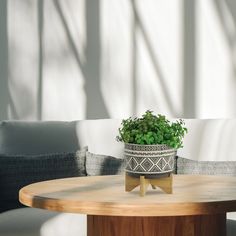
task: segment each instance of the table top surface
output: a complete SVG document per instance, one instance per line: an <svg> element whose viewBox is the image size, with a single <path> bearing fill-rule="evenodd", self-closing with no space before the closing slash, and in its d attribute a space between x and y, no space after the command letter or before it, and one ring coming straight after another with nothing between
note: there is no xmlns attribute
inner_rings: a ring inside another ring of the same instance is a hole
<svg viewBox="0 0 236 236"><path fill-rule="evenodd" d="M190 215L212 214L225 213L231 211L236 211L236 177L220 176L192 175L173 175L173 194L167 194L158 188L154 190L150 187L144 197L139 197L139 187L130 192L125 192L125 176L104 176L82 177L71 178L52 180L36 183L26 186L20 190L19 196L20 202L27 206L63 212L81 213L85 214L94 215L127 216L167 216Z"/></svg>

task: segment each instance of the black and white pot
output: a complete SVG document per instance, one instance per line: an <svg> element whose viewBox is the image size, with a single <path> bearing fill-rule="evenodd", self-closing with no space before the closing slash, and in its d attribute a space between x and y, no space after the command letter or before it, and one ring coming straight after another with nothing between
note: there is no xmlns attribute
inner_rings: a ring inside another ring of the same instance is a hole
<svg viewBox="0 0 236 236"><path fill-rule="evenodd" d="M126 163L125 171L131 174L145 174L143 175L151 174L155 175L171 173L174 169L174 162L177 150L170 147L166 145L142 145L125 143L124 155Z"/></svg>

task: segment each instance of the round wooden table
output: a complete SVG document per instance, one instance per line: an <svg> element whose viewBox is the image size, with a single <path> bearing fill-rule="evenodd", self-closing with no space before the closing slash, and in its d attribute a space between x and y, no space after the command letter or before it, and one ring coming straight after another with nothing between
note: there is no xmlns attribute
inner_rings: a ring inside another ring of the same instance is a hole
<svg viewBox="0 0 236 236"><path fill-rule="evenodd" d="M192 175L174 175L173 180L173 194L167 194L158 189L153 190L149 189L144 197L139 197L139 189L129 192L125 192L124 176L102 176L88 177L70 178L46 181L29 185L21 189L19 195L20 202L27 206L63 212L80 213L87 214L88 225L87 236L172 236L176 235L187 236L222 236L226 235L226 212L236 211L236 177Z"/></svg>

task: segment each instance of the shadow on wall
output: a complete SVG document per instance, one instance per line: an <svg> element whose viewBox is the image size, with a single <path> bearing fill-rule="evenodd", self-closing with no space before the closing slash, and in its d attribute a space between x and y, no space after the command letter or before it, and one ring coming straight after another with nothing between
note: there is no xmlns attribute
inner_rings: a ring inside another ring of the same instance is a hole
<svg viewBox="0 0 236 236"><path fill-rule="evenodd" d="M180 112L175 109L171 95L168 89L168 86L166 78L165 78L160 65L159 64L158 60L154 53L155 51L148 34L143 23L136 4L137 0L132 0L131 3L131 8L133 12L134 21L133 26L133 58L132 57L133 63L133 87L136 88L137 80L137 76L136 71L137 73L137 51L137 38L138 32L137 32L139 29L141 36L142 36L148 53L156 75L156 77L159 81L159 84L164 95L169 109L174 117L176 117L181 116ZM136 114L137 110L137 90L136 92L134 88L133 95L133 114Z"/></svg>
<svg viewBox="0 0 236 236"><path fill-rule="evenodd" d="M214 0L213 2L215 6L216 12L219 18L219 21L221 24L222 31L224 32L225 38L228 45L230 56L232 82L233 84L233 88L235 91L236 85L236 1L234 0ZM234 94L233 98L231 95L231 99L236 100L236 97L234 92L233 96Z"/></svg>
<svg viewBox="0 0 236 236"><path fill-rule="evenodd" d="M39 57L38 60L39 64L38 69L38 82L37 101L37 118L38 120L42 120L42 109L43 109L42 105L43 95L42 96L43 90L43 58L43 34L44 16L44 9L43 11L44 5L44 0L38 0L37 4L38 16L38 44L39 42L38 51L39 55L37 56Z"/></svg>
<svg viewBox="0 0 236 236"><path fill-rule="evenodd" d="M232 66L232 70L234 74L234 78L236 78L236 61L235 57L236 49L236 2L233 0L214 0L215 8L221 24L223 32L224 32L228 45L230 49ZM229 23L229 18L231 22Z"/></svg>
<svg viewBox="0 0 236 236"><path fill-rule="evenodd" d="M7 0L1 0L0 3L0 120L9 118L8 117L9 96L8 81L8 44L7 23Z"/></svg>
<svg viewBox="0 0 236 236"><path fill-rule="evenodd" d="M132 54L130 58L132 69L132 77L129 82L132 81L131 96L132 101L129 101L132 105L131 113L136 114L138 110L139 103L138 84L138 66L139 47L138 42L141 38L148 55L151 64L154 69L154 76L158 82L157 87L162 93L168 108L172 116L179 117L193 118L197 116L196 105L198 100L196 86L197 73L196 62L197 43L196 40L196 24L200 20L196 18L196 4L199 4L194 0L179 0L180 5L182 1L183 10L182 23L183 27L182 44L183 53L182 82L182 108L176 109L173 97L169 89L171 78L166 78L165 69L161 67L162 57L159 58L155 53L155 46L152 42L152 36L145 25L145 21L141 13L142 8L138 8L139 0L131 0L129 9L131 12L133 23L130 34L132 43ZM102 30L101 23L101 0L84 0L85 23L85 59L84 61L78 46L79 37L75 38L71 29L70 24L71 18L68 18L71 12L67 13L64 7L67 3L63 1L52 0L51 2L59 20L59 24L63 31L66 41L65 47L69 48L69 53L76 65L84 80L84 91L86 99L86 104L85 119L105 118L109 118L110 115L102 93L101 86L102 82L101 73L101 64L103 52L101 46L101 34ZM8 62L8 44L10 44L8 39L7 4L7 0L1 0L0 3L0 114L0 120L12 118L17 119L22 119L22 114L26 112L35 112L35 119L39 120L43 119L43 92L46 77L44 76L45 64L45 52L47 49L44 44L45 40L45 30L47 22L50 18L45 13L46 1L42 0L37 0L36 8L37 12L37 37L35 41L38 47L36 59L37 67L37 81L36 102L29 101L28 97L33 96L33 92L18 81L9 83ZM234 0L214 0L212 2L215 7L218 17L229 46L231 67L232 67L232 76L235 80L236 87L236 24L236 4ZM17 62L13 55L9 63L13 69L17 66ZM59 66L65 62L66 56L62 54L62 63ZM9 118L8 107L11 107L11 115ZM153 96L157 105L158 103L158 97ZM10 49L14 52L14 45L10 45ZM61 58L55 57L58 63ZM26 4L29 1L21 1ZM23 98L17 99L22 95ZM229 25L229 17L231 21ZM154 92L150 89L150 93ZM144 103L148 106L148 102ZM31 10L33 13L33 6Z"/></svg>
<svg viewBox="0 0 236 236"><path fill-rule="evenodd" d="M193 117L196 115L195 108L195 54L195 5L194 0L184 0L184 16L183 20L184 28L184 60L183 75L184 79L183 100L184 111L176 111L172 99L171 95L168 90L168 85L158 61L155 55L153 46L138 11L136 4L136 0L131 0L131 9L133 12L133 27L132 31L133 51L132 66L133 72L132 79L133 83L132 94L132 113L136 115L138 103L137 86L137 51L137 29L141 34L153 66L161 88L163 92L169 109L174 117L178 116ZM86 60L84 62L81 60L77 45L72 35L60 1L53 0L54 7L57 12L67 40L70 51L74 58L83 76L85 84L84 88L86 99L86 113L85 118L89 119L100 118L109 118L109 113L104 100L101 90L100 61L101 63L101 45L100 0L95 1L91 0L85 1L86 44L85 55ZM20 104L14 104L14 99L9 99L7 63L6 59L8 55L7 48L8 48L7 29L7 1L0 1L2 14L0 14L1 20L1 34L0 38L1 48L5 49L1 56L1 73L3 77L1 80L1 100L0 119L7 119L7 107L10 102L13 118L18 119L22 118L17 112L17 106ZM42 121L43 99L43 93L44 47L44 24L46 23L44 19L44 10L45 4L44 0L37 0L38 51L38 81L36 119Z"/></svg>
<svg viewBox="0 0 236 236"><path fill-rule="evenodd" d="M94 1L86 1L86 38L87 40L85 53L86 61L83 63L81 59L75 42L72 36L65 16L59 1L53 0L55 8L60 18L67 40L69 46L76 62L82 73L85 83L86 105L86 119L105 118L109 118L109 114L106 106L104 100L101 90L100 65L101 53L100 30L100 0ZM40 34L40 38L42 38L42 34ZM41 45L41 50L42 49L43 45Z"/></svg>
<svg viewBox="0 0 236 236"><path fill-rule="evenodd" d="M183 0L183 37L182 35L183 40L182 44L183 52L183 67L182 71L183 75L183 111L182 113L184 117L189 118L196 118L196 103L197 99L196 84L196 21L197 23L196 16L196 0Z"/></svg>
<svg viewBox="0 0 236 236"><path fill-rule="evenodd" d="M9 42L8 38L7 5L7 0L0 1L0 47L1 51L0 56L0 110L0 120L7 119L22 119L22 117L28 117L22 113L25 112L33 112L30 116L37 120L43 120L43 89L45 81L44 80L45 49L44 42L44 27L46 23L45 12L45 1L38 0L36 5L37 13L37 28L38 48L36 58L38 63L37 80L36 103L34 103L36 107L25 108L25 106L30 103L20 98L26 94L23 90L27 89L16 77L16 80L9 81L8 66L8 46ZM85 118L89 119L102 118L110 118L101 90L100 64L101 54L100 29L100 1L85 1L86 20L85 18L86 37L87 41L86 44L85 57L86 59L83 63L80 57L77 44L74 40L60 1L52 0L55 9L59 16L60 22L65 34L71 54L77 63L77 65L82 73L84 81L84 90L86 98L86 111ZM14 70L17 62L13 54L11 61L11 66ZM13 41L10 46L13 53L16 49ZM33 5L30 5L30 10L34 11ZM8 114L8 107L10 107L10 114ZM10 90L13 96L10 99ZM29 97L27 92L28 100L32 101Z"/></svg>

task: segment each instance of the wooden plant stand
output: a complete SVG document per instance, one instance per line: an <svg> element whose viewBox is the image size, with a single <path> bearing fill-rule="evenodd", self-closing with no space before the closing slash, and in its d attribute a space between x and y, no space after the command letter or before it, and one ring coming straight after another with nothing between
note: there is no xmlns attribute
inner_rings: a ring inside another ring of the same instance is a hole
<svg viewBox="0 0 236 236"><path fill-rule="evenodd" d="M126 173L125 176L125 191L128 192L132 191L132 190L138 186L140 186L140 196L145 196L147 189L149 185L150 184L154 190L157 187L161 188L165 193L172 194L172 188L173 178L172 174L168 174L170 175L168 176L157 178L147 178L143 175L140 175L140 177L133 177Z"/></svg>

